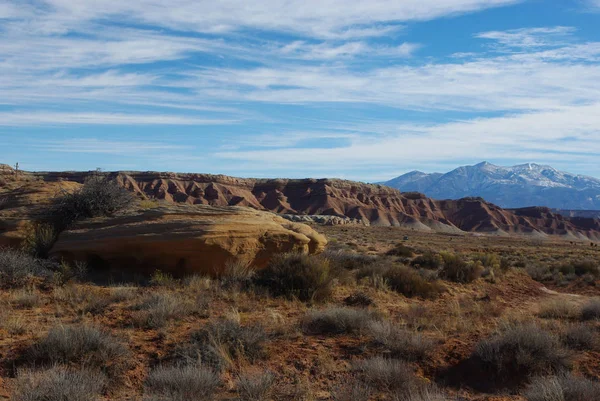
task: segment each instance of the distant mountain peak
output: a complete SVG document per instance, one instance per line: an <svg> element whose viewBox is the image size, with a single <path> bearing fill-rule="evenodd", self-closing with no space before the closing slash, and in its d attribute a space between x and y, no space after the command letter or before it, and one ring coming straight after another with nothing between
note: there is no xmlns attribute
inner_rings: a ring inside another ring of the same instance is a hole
<svg viewBox="0 0 600 401"><path fill-rule="evenodd" d="M458 199L466 197L481 197L503 207L512 208L534 206L544 206L560 209L577 209L600 210L600 179L560 171L548 165L528 163L507 167L494 165L487 160L472 166L462 166L444 174L437 173L431 174L412 172L389 181L383 184L408 192L417 191L438 199Z"/></svg>

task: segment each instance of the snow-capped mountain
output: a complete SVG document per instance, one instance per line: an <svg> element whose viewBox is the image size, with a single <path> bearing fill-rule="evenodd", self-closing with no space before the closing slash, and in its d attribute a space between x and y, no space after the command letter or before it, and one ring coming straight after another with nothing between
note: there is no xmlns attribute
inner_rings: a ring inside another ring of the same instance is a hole
<svg viewBox="0 0 600 401"><path fill-rule="evenodd" d="M456 199L471 196L481 197L504 208L514 208L532 206L545 206L558 209L587 210L600 210L600 179L559 171L549 166L531 163L509 167L498 166L485 162L472 166L463 166L445 174L437 173L427 174L422 172L414 171L388 181L382 184L408 192L416 191L438 199Z"/></svg>

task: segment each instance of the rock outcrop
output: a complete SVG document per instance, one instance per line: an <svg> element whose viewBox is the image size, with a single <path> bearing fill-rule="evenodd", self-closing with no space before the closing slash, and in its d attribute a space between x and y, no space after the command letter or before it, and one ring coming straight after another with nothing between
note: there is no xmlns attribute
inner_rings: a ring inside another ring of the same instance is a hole
<svg viewBox="0 0 600 401"><path fill-rule="evenodd" d="M119 216L86 220L61 233L50 255L58 259L86 261L96 270L100 269L144 271L151 272L157 269L178 274L202 273L218 274L229 261L247 263L257 267L263 267L274 254L284 252L320 253L328 241L309 226L288 221L274 214L243 207L234 207L171 205L147 210L128 212Z"/></svg>
<svg viewBox="0 0 600 401"><path fill-rule="evenodd" d="M245 179L219 175L146 172L114 172L109 174L123 186L142 197L161 200L166 204L226 206L243 206L284 215L290 220L326 224L344 224L353 223L388 226L399 226L420 230L430 230L451 233L475 232L497 235L527 235L539 238L550 236L560 236L566 239L600 240L600 220L591 218L574 218L564 217L545 208L541 215L533 208L509 210L503 209L480 198L438 201L419 193L404 193L389 187L335 179ZM27 182L19 191L38 191L45 196L62 188L73 188L83 183L90 173L82 172L63 172L59 173L23 173ZM36 208L21 209L17 214L29 213Z"/></svg>

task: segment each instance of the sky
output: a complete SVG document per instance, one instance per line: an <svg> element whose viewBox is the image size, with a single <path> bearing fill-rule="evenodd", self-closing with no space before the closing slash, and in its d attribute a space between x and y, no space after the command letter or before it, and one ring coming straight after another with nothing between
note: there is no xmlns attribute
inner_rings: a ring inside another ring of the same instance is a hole
<svg viewBox="0 0 600 401"><path fill-rule="evenodd" d="M579 174L600 176L600 0L266 0L256 1L234 0L0 0L0 163L19 164L23 170L143 170L211 173L247 177L334 177L373 182L386 180L412 170L445 172L458 166L486 161L502 165L536 162Z"/></svg>

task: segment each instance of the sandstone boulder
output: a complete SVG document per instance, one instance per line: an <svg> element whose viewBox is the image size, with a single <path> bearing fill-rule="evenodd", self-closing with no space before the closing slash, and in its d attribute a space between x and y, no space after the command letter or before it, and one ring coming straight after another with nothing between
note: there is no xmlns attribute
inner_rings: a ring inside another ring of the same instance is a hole
<svg viewBox="0 0 600 401"><path fill-rule="evenodd" d="M174 205L128 213L116 217L92 219L81 222L61 234L51 253L51 257L72 261L77 260L86 261L94 268L109 268L113 270L130 269L145 273L158 269L176 274L204 273L217 274L223 269L227 261L243 261L262 268L275 253L286 252L320 253L327 243L326 238L306 225L288 221L272 213L259 211L244 207L222 207L203 205L190 206Z"/></svg>

